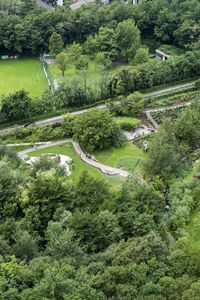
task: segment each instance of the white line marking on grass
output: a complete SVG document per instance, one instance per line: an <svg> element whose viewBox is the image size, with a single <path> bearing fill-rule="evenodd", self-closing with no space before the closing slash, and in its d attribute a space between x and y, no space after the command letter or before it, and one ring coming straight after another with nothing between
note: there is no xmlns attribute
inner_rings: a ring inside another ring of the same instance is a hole
<svg viewBox="0 0 200 300"><path fill-rule="evenodd" d="M41 81L41 79L38 73L37 74L38 80Z"/></svg>

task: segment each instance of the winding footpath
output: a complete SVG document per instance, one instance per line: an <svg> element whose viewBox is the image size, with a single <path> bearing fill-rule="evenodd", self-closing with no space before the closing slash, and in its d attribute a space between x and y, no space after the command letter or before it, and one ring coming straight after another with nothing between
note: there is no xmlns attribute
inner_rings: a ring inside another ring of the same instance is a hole
<svg viewBox="0 0 200 300"><path fill-rule="evenodd" d="M27 154L32 152L36 150L44 149L51 146L61 145L66 143L71 142L77 154L79 155L80 159L89 165L100 170L103 174L112 175L119 175L125 177L132 175L129 172L121 169L108 166L97 161L93 158L89 158L84 152L81 147L79 143L70 138L65 139L53 142L49 141L49 142L32 143L33 147L19 152L17 153L19 157L23 159ZM141 126L133 132L124 132L125 136L126 136L127 140L134 140L140 137L151 133L159 127L157 123L153 118L151 114L153 112L155 112L167 110L174 109L187 106L191 104L191 102L185 102L185 103L157 108L148 109L143 111L146 115L147 118L153 126L153 128L149 128L144 125ZM154 96L158 97L173 90L188 89L189 87L193 87L195 83L187 84L153 93L143 96L148 97ZM63 116L59 116L57 117L51 118L41 121L35 123L35 126L43 126L52 123L63 122ZM71 113L74 115L80 115L94 108L89 108L91 109L86 109ZM23 144L11 144L6 146L10 147L24 145L29 145L29 143L25 143ZM97 109L107 109L107 105L101 105L94 107ZM1 130L0 129L0 133L4 133L9 131L13 129L12 127ZM20 126L14 127L15 129L19 129L24 127L24 125Z"/></svg>
<svg viewBox="0 0 200 300"><path fill-rule="evenodd" d="M158 97L172 94L179 91L182 91L196 87L195 86L195 80L194 82L183 84L169 88L165 89L159 91L146 94L144 94L144 98L147 99L153 97ZM40 127L40 126L44 126L53 123L59 123L63 121L63 116L61 115L62 116L57 116L40 121L35 122L34 125ZM107 106L105 105L99 105L94 107L73 112L70 114L76 115L80 115L93 109L107 109ZM16 125L18 126L14 126L3 129L0 129L0 133L4 133L14 129L20 129L24 127L24 125ZM148 111L149 112L153 111L151 109L146 111L145 110L145 114L147 111L147 115L149 115Z"/></svg>
<svg viewBox="0 0 200 300"><path fill-rule="evenodd" d="M191 101L186 101L188 102L173 105L169 106L160 107L158 108L154 108L146 110L143 111L143 114L144 112L146 116L149 121L153 126L156 129L158 129L159 125L158 124L154 119L151 114L153 112L159 112L167 110L171 110L175 109L189 106L191 103Z"/></svg>
<svg viewBox="0 0 200 300"><path fill-rule="evenodd" d="M45 145L39 145L36 149L36 144L33 144L34 147L24 150L21 151L17 153L20 158L23 159L27 154L37 150L44 149L53 146L61 145L67 143L67 142L71 142L77 154L79 155L80 159L89 165L100 170L103 174L110 175L119 175L125 177L129 177L130 173L124 170L105 165L97 161L93 158L89 158L84 152L81 147L77 142L70 138L66 138L68 139L65 139L53 142L47 142L43 144ZM6 145L9 146L15 146L14 144L12 145Z"/></svg>
<svg viewBox="0 0 200 300"><path fill-rule="evenodd" d="M24 145L26 146L30 145L34 146L28 149L24 150L23 150L17 153L20 158L23 159L27 154L32 152L36 150L44 149L53 146L62 145L68 142L71 142L76 152L82 161L91 166L100 170L103 174L110 175L119 175L125 177L127 177L131 175L128 171L117 168L112 167L101 163L97 161L93 157L89 158L85 152L82 149L79 143L75 141L71 138L65 138L67 139L59 140L54 142L48 141L50 142L29 143L17 144L9 144L6 146L11 147ZM149 120L152 124L156 130L159 126L156 122L151 115L151 112L154 112L167 110L174 109L187 106L191 104L191 102L187 102L181 104L163 107L161 108L157 108L146 110L144 112ZM143 136L149 134L154 131L151 129L153 128L149 128L144 125L143 124L140 128L136 129L136 131L131 133L129 132L124 132L125 135L129 141L132 140L136 139L141 136Z"/></svg>

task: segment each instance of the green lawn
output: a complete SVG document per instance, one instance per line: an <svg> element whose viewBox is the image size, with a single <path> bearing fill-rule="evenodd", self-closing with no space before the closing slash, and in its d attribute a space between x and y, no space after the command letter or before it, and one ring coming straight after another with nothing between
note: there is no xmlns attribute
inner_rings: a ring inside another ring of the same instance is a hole
<svg viewBox="0 0 200 300"><path fill-rule="evenodd" d="M32 152L28 155L33 156L38 156L42 154L43 153L57 153L69 156L73 159L73 163L76 169L72 170L71 169L72 173L69 178L70 179L75 182L77 182L79 178L83 171L88 171L89 174L100 179L105 179L106 182L110 185L116 188L116 187L120 187L121 185L125 180L126 179L120 176L109 176L105 175L99 171L99 170L88 165L81 160L75 151L72 144L70 143L66 143L65 145L55 146L50 147Z"/></svg>
<svg viewBox="0 0 200 300"><path fill-rule="evenodd" d="M145 154L143 151L131 142L127 142L124 146L119 148L113 147L110 148L102 151L94 152L93 154L97 160L111 166L121 168L131 172L140 172L142 168L142 162L146 159Z"/></svg>
<svg viewBox="0 0 200 300"><path fill-rule="evenodd" d="M7 95L21 89L25 89L29 92L31 96L40 97L43 93L46 88L48 88L48 84L44 74L40 60L35 58L30 58L32 59L28 59L6 60L0 61L0 94L4 94Z"/></svg>
<svg viewBox="0 0 200 300"><path fill-rule="evenodd" d="M84 81L83 75L75 68L74 64L72 64L68 66L66 72L65 70L65 75L63 78L61 72L58 68L57 65L48 65L48 68L53 79L57 79L60 83L66 80L70 80L75 77L79 78ZM97 83L102 77L103 75L105 78L106 74L107 73L102 74L102 72L96 68L96 67L95 63L91 61L89 64L87 75L87 84L89 84L95 86ZM108 71L107 74L111 72L111 73L115 71L117 69L121 67L121 65L116 65L118 66L113 66L112 70Z"/></svg>

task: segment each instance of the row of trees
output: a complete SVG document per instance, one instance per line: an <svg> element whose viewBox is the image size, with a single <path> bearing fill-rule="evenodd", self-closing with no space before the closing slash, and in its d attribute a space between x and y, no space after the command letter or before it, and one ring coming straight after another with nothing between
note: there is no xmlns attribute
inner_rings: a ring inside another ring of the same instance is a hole
<svg viewBox="0 0 200 300"><path fill-rule="evenodd" d="M67 8L61 8L54 10L47 10L37 7L34 0L14 0L9 0L5 1L1 1L0 10L5 13L1 15L0 26L0 50L12 51L20 53L26 51L33 53L40 53L48 49L48 44L50 36L54 32L60 33L65 45L74 41L81 42L85 41L90 35L94 36L99 31L100 27L109 27L106 34L112 34L112 30L116 31L116 38L124 37L120 32L121 30L128 34L132 41L131 31L127 33L127 28L118 27L118 23L130 19L135 23L141 32L143 38L148 37L153 43L146 41L150 48L154 48L162 42L177 45L183 48L190 48L192 43L199 47L198 38L199 40L199 13L200 5L198 0L189 1L191 0L172 1L164 0L142 1L141 5L136 5L120 3L115 2L110 5L103 6L89 5L86 10L83 6L77 11L72 11ZM121 41L122 52L126 51L125 46L126 41L122 38ZM98 34L94 39L90 37L90 41L98 41Z"/></svg>
<svg viewBox="0 0 200 300"><path fill-rule="evenodd" d="M55 94L56 103L60 108L69 107L75 107L96 102L100 100L105 100L111 98L115 98L119 95L127 95L136 91L143 91L146 89L163 84L182 80L198 76L200 73L200 51L190 51L185 54L175 58L169 59L168 61L162 62L155 60L150 60L143 64L132 67L130 66L122 68L113 74L109 74L105 73L95 88L90 86L85 86L77 79L61 84Z"/></svg>

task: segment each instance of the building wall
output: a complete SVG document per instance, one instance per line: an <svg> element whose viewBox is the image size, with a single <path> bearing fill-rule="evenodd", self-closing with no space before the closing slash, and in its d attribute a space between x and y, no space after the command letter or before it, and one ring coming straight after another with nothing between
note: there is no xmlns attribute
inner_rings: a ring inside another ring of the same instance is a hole
<svg viewBox="0 0 200 300"><path fill-rule="evenodd" d="M62 6L63 6L64 2L64 0L57 0L57 5Z"/></svg>

